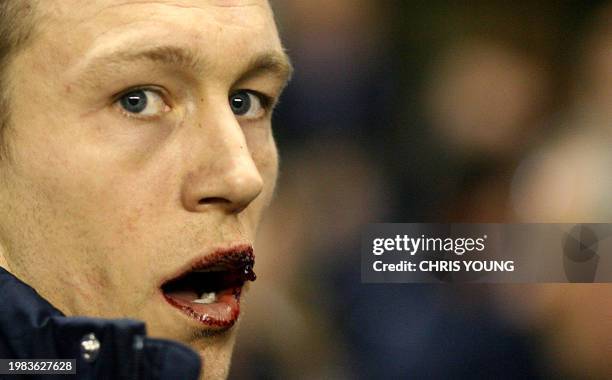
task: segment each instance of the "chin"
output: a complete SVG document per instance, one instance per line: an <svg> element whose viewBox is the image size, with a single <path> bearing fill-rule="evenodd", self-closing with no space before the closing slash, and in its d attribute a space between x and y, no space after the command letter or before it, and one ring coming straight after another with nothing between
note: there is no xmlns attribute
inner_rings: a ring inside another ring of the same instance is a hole
<svg viewBox="0 0 612 380"><path fill-rule="evenodd" d="M226 379L228 375L235 341L236 329L235 325L232 329L216 336L198 339L190 345L195 351L199 353L202 360L202 372L199 378L208 380L217 379Z"/></svg>
<svg viewBox="0 0 612 380"><path fill-rule="evenodd" d="M171 313L173 324L160 324L164 319L164 315L160 311L156 314L153 311L152 315L156 315L160 318L153 320L145 320L149 336L176 341L186 345L200 355L202 362L202 371L199 379L225 379L228 375L233 351L239 325L239 320L229 328L219 329L211 329L204 325L199 325L181 315L174 315Z"/></svg>

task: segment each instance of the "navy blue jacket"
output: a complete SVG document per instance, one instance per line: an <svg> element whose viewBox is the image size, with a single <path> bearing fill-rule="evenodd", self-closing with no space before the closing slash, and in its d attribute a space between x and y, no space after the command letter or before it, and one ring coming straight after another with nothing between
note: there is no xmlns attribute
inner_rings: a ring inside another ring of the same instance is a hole
<svg viewBox="0 0 612 380"><path fill-rule="evenodd" d="M29 358L50 359L76 359L76 375L40 375L41 379L177 379L187 380L197 379L200 372L201 362L199 356L189 348L177 342L147 337L144 322L126 319L113 320L82 317L67 317L41 297L34 289L22 282L0 267L0 358L9 359L25 359ZM100 345L94 360L86 360L81 343L83 339L93 333ZM0 375L0 379L15 379L19 376ZM33 379L38 377L29 375L26 379Z"/></svg>

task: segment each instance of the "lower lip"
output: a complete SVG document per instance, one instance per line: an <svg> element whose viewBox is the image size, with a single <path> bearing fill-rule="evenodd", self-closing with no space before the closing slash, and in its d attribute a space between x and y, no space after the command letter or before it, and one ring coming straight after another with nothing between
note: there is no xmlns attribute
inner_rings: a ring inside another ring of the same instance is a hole
<svg viewBox="0 0 612 380"><path fill-rule="evenodd" d="M238 319L240 312L240 295L243 288L237 287L224 290L217 293L215 302L208 304L201 304L192 302L179 296L171 296L163 294L168 303L192 319L210 328L225 329L232 327Z"/></svg>

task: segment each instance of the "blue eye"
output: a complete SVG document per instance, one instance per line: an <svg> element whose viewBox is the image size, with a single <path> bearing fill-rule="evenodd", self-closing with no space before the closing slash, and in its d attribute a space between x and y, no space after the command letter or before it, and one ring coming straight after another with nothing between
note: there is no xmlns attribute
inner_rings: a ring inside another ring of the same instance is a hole
<svg viewBox="0 0 612 380"><path fill-rule="evenodd" d="M147 107L148 101L147 95L144 90L136 90L122 96L120 99L120 103L123 108L127 111L131 113L140 113Z"/></svg>
<svg viewBox="0 0 612 380"><path fill-rule="evenodd" d="M170 107L167 105L159 91L151 89L137 89L127 92L115 101L117 105L126 116L141 118L150 118L160 116L165 113L170 111Z"/></svg>
<svg viewBox="0 0 612 380"><path fill-rule="evenodd" d="M230 105L234 114L240 116L246 114L250 110L251 106L251 100L248 92L242 91L231 96L229 100L230 101Z"/></svg>
<svg viewBox="0 0 612 380"><path fill-rule="evenodd" d="M229 99L230 106L234 114L239 117L249 119L258 119L262 117L266 114L266 106L269 101L265 96L252 91L243 90L235 93L230 96Z"/></svg>

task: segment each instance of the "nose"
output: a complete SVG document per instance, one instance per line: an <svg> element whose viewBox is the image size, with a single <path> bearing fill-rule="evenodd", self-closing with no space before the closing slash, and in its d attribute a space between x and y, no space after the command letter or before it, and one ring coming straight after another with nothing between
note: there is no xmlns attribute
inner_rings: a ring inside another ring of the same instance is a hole
<svg viewBox="0 0 612 380"><path fill-rule="evenodd" d="M263 188L263 179L253 159L240 124L236 120L233 113L229 112L217 112L215 116L202 121L202 128L196 128L197 137L191 139L190 146L194 157L193 164L186 177L182 193L182 201L186 210L193 212L200 212L214 208L218 208L230 213L238 213L245 209L261 192Z"/></svg>

